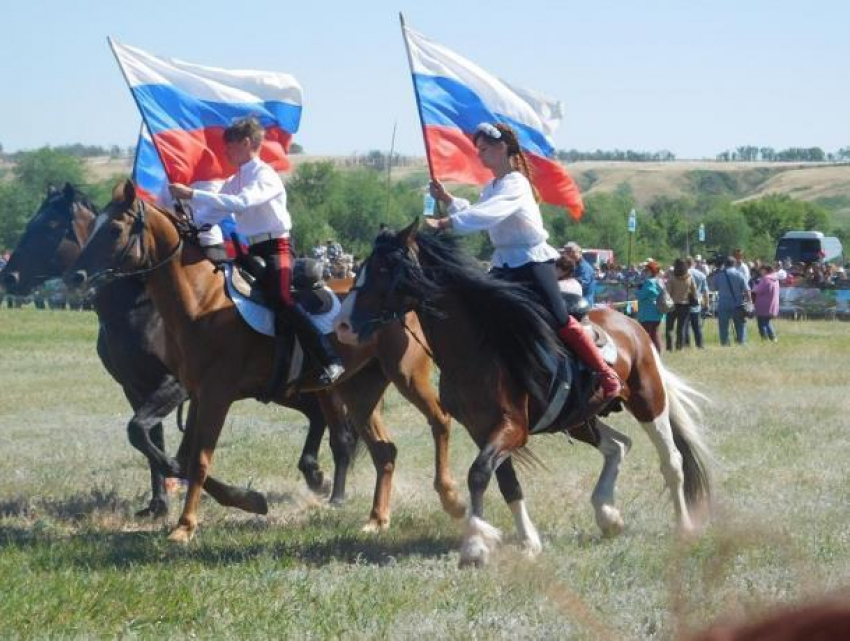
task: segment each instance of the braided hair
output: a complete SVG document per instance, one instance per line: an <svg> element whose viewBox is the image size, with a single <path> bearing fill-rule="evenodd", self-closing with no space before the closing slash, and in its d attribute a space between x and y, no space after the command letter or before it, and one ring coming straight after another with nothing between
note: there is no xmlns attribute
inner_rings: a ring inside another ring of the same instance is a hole
<svg viewBox="0 0 850 641"><path fill-rule="evenodd" d="M477 142L480 137L496 142L504 142L507 147L507 153L513 168L521 173L527 178L529 182L536 201L540 202L540 196L538 191L534 184L533 177L533 171L519 143L517 135L514 129L508 125L503 123L497 123L492 126L499 131L501 136L497 138L489 135L485 129L479 128L475 133L472 141Z"/></svg>

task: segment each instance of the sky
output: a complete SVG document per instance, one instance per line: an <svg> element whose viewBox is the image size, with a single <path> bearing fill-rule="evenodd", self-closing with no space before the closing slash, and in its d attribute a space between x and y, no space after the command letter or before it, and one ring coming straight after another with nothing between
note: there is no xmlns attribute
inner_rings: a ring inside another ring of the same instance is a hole
<svg viewBox="0 0 850 641"><path fill-rule="evenodd" d="M566 115L554 138L555 148L669 150L681 158L713 158L718 152L747 144L783 148L819 146L830 152L850 145L850 6L846 0L580 1L566 0L386 2L382 0L289 2L281 0L220 1L4 0L0 34L0 141L6 152L72 143L133 145L141 119L106 41L108 36L158 55L211 66L282 71L295 75L304 89L303 117L295 140L310 154L340 155L388 149L397 122L396 152L423 156L424 150L397 13L402 10L408 25L509 82L562 100Z"/></svg>

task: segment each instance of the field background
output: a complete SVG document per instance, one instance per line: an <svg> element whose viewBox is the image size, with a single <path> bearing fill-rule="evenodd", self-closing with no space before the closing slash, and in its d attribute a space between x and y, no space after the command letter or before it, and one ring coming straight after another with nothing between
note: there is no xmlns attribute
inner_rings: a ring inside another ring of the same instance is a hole
<svg viewBox="0 0 850 641"><path fill-rule="evenodd" d="M715 399L706 414L709 439L719 459L716 513L707 534L694 543L679 542L673 533L673 514L650 442L633 420L618 414L611 423L631 436L635 444L623 467L617 497L628 527L617 540L601 540L588 500L602 461L596 451L555 436L538 437L532 445L546 469L519 470L531 512L544 540L544 552L535 563L524 561L510 536L491 566L481 571L457 570L461 526L442 513L431 486L432 456L429 431L423 419L393 391L386 397L385 412L399 448L391 531L378 536L359 533L370 506L374 472L367 454L360 457L349 483L349 502L331 510L307 492L295 467L307 422L295 413L250 402L238 403L228 420L215 459L215 474L231 482L253 486L269 494L271 514L261 518L223 509L204 499L198 536L188 547L172 546L164 538L179 509L176 496L168 523L137 523L131 516L147 499L148 476L141 458L125 441L128 406L95 354L96 318L90 313L2 309L0 320L0 637L405 638L672 638L721 617L751 616L774 604L838 593L850 599L850 393L850 333L846 324L821 321L779 323L780 343L720 348L710 321L706 350L665 355L665 362ZM463 488L474 448L459 425L452 441L453 471ZM511 535L512 520L493 483L487 495L487 518ZM179 436L171 418L165 431L172 452ZM331 463L325 446L321 464L329 472Z"/></svg>
<svg viewBox="0 0 850 641"><path fill-rule="evenodd" d="M722 196L737 202L774 194L786 195L795 199L815 202L824 206L832 212L834 225L850 224L850 164L783 162L716 162L708 160L678 160L669 162L584 161L566 165L585 197L601 193L613 193L627 184L638 206L644 206L659 197L677 198L704 195ZM92 158L86 161L87 170L98 181L118 174L130 174L131 159ZM289 157L294 167L306 162L328 161L344 168L351 159L345 157L294 155ZM421 176L423 184L427 179L427 169L422 158L421 163L392 169L393 179L400 179L413 175Z"/></svg>

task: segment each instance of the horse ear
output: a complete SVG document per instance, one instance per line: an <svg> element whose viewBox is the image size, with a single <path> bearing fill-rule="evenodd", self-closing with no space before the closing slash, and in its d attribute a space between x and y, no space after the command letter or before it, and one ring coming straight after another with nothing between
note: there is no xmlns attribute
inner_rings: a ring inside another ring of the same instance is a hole
<svg viewBox="0 0 850 641"><path fill-rule="evenodd" d="M124 182L124 201L128 204L135 202L136 198L136 190L135 185L132 180L129 179Z"/></svg>
<svg viewBox="0 0 850 641"><path fill-rule="evenodd" d="M66 182L63 191L63 195L66 200L73 200L75 194L75 190L73 186L70 182Z"/></svg>
<svg viewBox="0 0 850 641"><path fill-rule="evenodd" d="M417 216L410 225L400 231L397 236L400 243L404 243L405 245L410 246L414 244L419 229L420 223L419 219Z"/></svg>
<svg viewBox="0 0 850 641"><path fill-rule="evenodd" d="M117 183L113 189L112 196L112 202L122 202L128 204L132 204L136 198L135 186L131 180L128 179Z"/></svg>

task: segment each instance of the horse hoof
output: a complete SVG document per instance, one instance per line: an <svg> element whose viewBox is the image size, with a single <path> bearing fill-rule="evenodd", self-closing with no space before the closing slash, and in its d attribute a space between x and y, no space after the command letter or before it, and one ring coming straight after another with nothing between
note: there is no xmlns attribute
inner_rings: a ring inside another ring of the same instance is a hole
<svg viewBox="0 0 850 641"><path fill-rule="evenodd" d="M255 491L247 490L245 498L244 507L245 511L260 515L264 515L268 514L268 504L264 495Z"/></svg>
<svg viewBox="0 0 850 641"><path fill-rule="evenodd" d="M338 508L344 506L345 502L345 496L340 497L338 496L333 496L329 499L328 503L331 507Z"/></svg>
<svg viewBox="0 0 850 641"><path fill-rule="evenodd" d="M470 568L476 569L483 568L486 564L486 560L482 558L467 558L461 555L458 565L459 569L463 569Z"/></svg>
<svg viewBox="0 0 850 641"><path fill-rule="evenodd" d="M193 539L195 528L191 528L181 525L174 529L168 536L168 540L175 543L183 544L187 544Z"/></svg>
<svg viewBox="0 0 850 641"><path fill-rule="evenodd" d="M455 519L460 519L465 517L467 513L467 505L455 495L452 494L441 498L442 505L445 512Z"/></svg>
<svg viewBox="0 0 850 641"><path fill-rule="evenodd" d="M383 532L389 530L389 522L381 522L375 519L371 519L370 521L361 528L361 532L369 534L375 534Z"/></svg>
<svg viewBox="0 0 850 641"><path fill-rule="evenodd" d="M537 540L527 540L523 542L522 550L523 554L527 559L532 560L536 559L541 553L543 548L541 542L538 538Z"/></svg>
<svg viewBox="0 0 850 641"><path fill-rule="evenodd" d="M624 529L624 521L620 513L617 509L607 506L603 506L597 514L597 524L605 538L611 538L620 535Z"/></svg>
<svg viewBox="0 0 850 641"><path fill-rule="evenodd" d="M158 519L166 517L169 509L167 503L160 501L151 501L149 506L136 512L134 516L139 519Z"/></svg>

